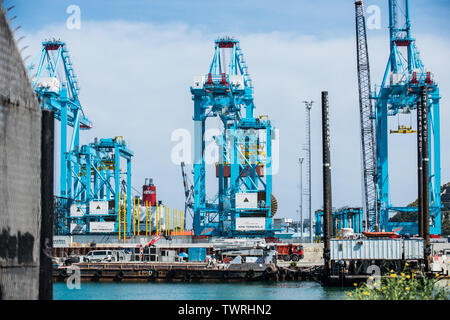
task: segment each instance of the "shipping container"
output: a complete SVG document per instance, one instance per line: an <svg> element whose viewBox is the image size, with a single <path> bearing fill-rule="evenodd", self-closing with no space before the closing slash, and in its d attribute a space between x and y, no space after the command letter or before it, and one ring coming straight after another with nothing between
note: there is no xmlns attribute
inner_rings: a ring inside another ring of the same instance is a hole
<svg viewBox="0 0 450 320"><path fill-rule="evenodd" d="M144 185L143 188L143 197L142 202L143 206L150 206L155 207L156 205L156 186L152 184L153 185Z"/></svg>
<svg viewBox="0 0 450 320"><path fill-rule="evenodd" d="M231 169L230 165L223 164L223 176L228 179L231 175ZM251 174L252 170L253 169L248 166L247 165L245 169L240 168L240 175L241 177L245 177ZM265 170L264 165L260 164L256 166L256 172L258 176L262 177L264 176ZM216 162L216 177L219 177L219 166Z"/></svg>
<svg viewBox="0 0 450 320"><path fill-rule="evenodd" d="M167 262L165 263L175 262L175 256L162 256L161 258L161 262Z"/></svg>
<svg viewBox="0 0 450 320"><path fill-rule="evenodd" d="M331 260L402 260L403 242L401 239L368 239L344 240L346 239L339 240L330 240L331 246Z"/></svg>
<svg viewBox="0 0 450 320"><path fill-rule="evenodd" d="M410 239L408 240L404 240L403 251L404 249L404 257L406 260L410 260L423 259L424 257L424 240L422 239Z"/></svg>
<svg viewBox="0 0 450 320"><path fill-rule="evenodd" d="M206 248L202 248L190 247L188 250L188 258L190 262L202 262L206 261Z"/></svg>

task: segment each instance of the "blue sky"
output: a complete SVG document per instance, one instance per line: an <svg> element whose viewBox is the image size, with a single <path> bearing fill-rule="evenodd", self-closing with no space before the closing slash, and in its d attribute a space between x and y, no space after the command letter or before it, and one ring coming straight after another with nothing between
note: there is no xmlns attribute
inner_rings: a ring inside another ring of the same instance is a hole
<svg viewBox="0 0 450 320"><path fill-rule="evenodd" d="M216 1L206 0L97 0L93 1L81 0L5 0L6 6L14 4L22 26L27 29L34 29L47 25L65 21L67 17L65 10L70 4L75 4L81 7L83 19L93 21L124 20L136 22L151 22L159 24L181 22L193 26L199 26L214 32L244 32L255 33L273 31L298 31L324 37L341 35L353 29L352 13L354 0L344 0L302 1L296 0L285 1L263 0ZM448 0L412 0L411 17L416 28L426 32L445 33L449 25L450 4ZM387 1L382 0L365 1L366 7L373 5L379 5L383 11L387 10ZM386 25L387 15L382 15L382 25Z"/></svg>
<svg viewBox="0 0 450 320"><path fill-rule="evenodd" d="M334 207L361 205L361 180L359 112L355 54L354 0L292 1L239 1L121 0L113 1L39 0L5 0L4 6L16 5L8 16L18 15L11 27L23 26L16 36L27 35L20 45L29 46L22 55L37 56L42 39L53 37L63 39L68 45L81 88L80 96L85 111L94 124L94 129L82 133L82 143L88 143L95 137L124 136L135 155L133 162L133 186L139 190L146 177L153 177L158 188L158 197L172 207L183 208L184 198L179 165L171 162L171 151L175 143L171 139L172 132L181 128L193 132L192 112L193 106L189 89L194 76L206 73L213 54L213 40L220 35L228 34L239 38L255 87L256 114L268 114L279 131L280 169L273 179L274 193L279 200L280 216L295 218L298 205L298 155L303 156L305 112L301 101L308 98L320 102L320 92L327 89L330 93L333 199ZM442 183L450 181L450 172L445 164L450 162L450 127L444 125L450 117L447 94L450 90L450 45L448 40L450 8L449 0L411 0L412 30L426 67L434 71L442 93L441 107ZM392 137L389 151L395 161L390 164L392 203L404 206L416 198L415 137L411 136ZM372 84L379 84L386 65L388 52L387 25L387 0L370 0L365 5L379 5L381 9L381 29L369 30L369 49L371 61ZM322 206L322 185L320 108L317 102L312 111L312 192L313 211ZM68 30L66 8L73 3L81 8L82 30ZM216 185L215 178L210 176L207 187Z"/></svg>

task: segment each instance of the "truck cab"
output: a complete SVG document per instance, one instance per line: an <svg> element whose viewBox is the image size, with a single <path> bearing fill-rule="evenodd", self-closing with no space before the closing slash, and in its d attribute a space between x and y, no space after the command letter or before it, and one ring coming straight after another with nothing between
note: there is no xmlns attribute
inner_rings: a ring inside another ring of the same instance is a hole
<svg viewBox="0 0 450 320"><path fill-rule="evenodd" d="M278 243L277 246L278 259L281 259L285 261L292 261L296 262L304 258L304 252L303 245L299 244L290 244Z"/></svg>

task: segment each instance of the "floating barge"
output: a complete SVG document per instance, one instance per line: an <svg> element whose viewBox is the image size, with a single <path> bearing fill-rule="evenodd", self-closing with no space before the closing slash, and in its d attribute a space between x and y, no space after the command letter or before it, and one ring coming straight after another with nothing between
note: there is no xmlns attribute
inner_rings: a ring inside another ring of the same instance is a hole
<svg viewBox="0 0 450 320"><path fill-rule="evenodd" d="M81 281L115 281L119 282L124 281L183 281L187 282L192 281L272 281L295 280L314 280L319 281L322 273L322 266L305 266L290 268L277 266L274 264L261 264L253 263L231 264L225 267L217 266L212 266L207 263L199 263L183 262L179 263L141 262L137 263L129 262L123 262L117 263L112 262L108 263L79 263L68 266L61 266L53 269L53 277L54 281L65 281L75 272L79 272Z"/></svg>
<svg viewBox="0 0 450 320"><path fill-rule="evenodd" d="M278 271L277 267L272 264L263 264L247 263L230 265L226 268L215 267L211 266L206 263L193 263L189 262L175 263L154 263L150 262L138 263L133 263L128 262L124 263L79 263L54 269L53 276L55 281L59 281L64 280L74 272L75 268L79 268L81 279L83 281L152 281L156 280L163 281L171 280L176 281L189 281L194 280L198 281L219 280L266 280L275 279Z"/></svg>

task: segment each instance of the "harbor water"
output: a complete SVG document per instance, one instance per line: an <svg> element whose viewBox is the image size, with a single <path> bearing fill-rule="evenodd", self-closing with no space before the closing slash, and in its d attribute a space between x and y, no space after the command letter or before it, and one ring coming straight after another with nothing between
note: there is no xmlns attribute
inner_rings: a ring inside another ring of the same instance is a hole
<svg viewBox="0 0 450 320"><path fill-rule="evenodd" d="M54 282L54 300L343 300L349 288L322 287L318 282L301 282L287 281L285 282L250 282L228 283L219 282L207 283L149 282L143 283L89 282L82 282L79 289L74 288L70 289L65 282Z"/></svg>

